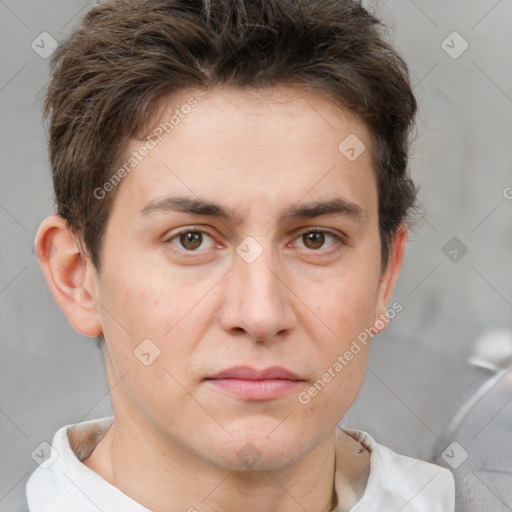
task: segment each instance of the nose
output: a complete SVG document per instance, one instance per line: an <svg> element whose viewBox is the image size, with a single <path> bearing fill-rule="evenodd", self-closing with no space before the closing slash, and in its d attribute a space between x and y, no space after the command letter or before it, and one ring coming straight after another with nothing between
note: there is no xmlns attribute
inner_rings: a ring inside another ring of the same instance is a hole
<svg viewBox="0 0 512 512"><path fill-rule="evenodd" d="M236 254L234 260L234 268L226 277L224 301L219 312L219 320L223 329L231 335L250 337L253 341L266 342L274 341L289 334L296 324L296 316L294 312L293 301L294 296L288 284L283 271L274 260L271 249L267 249L254 261L249 263Z"/></svg>

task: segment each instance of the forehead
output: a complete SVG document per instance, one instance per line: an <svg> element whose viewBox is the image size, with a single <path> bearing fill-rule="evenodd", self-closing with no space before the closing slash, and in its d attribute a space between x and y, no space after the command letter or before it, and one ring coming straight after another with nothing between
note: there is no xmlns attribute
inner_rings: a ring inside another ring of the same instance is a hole
<svg viewBox="0 0 512 512"><path fill-rule="evenodd" d="M264 89L223 87L207 91L184 91L169 101L163 114L154 124L150 137L156 144L129 172L118 192L124 204L142 208L152 201L176 194L200 197L247 211L256 203L265 208L283 206L283 202L299 202L302 198L313 199L340 196L369 210L376 206L376 184L371 162L371 140L367 127L353 115L335 106L323 96L284 86ZM139 151L145 141L131 140L126 157Z"/></svg>

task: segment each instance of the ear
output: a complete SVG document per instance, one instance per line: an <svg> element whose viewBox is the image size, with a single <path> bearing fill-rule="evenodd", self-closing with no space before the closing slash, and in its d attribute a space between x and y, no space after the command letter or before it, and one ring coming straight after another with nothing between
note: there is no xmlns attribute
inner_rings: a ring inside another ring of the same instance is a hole
<svg viewBox="0 0 512 512"><path fill-rule="evenodd" d="M75 240L76 236L68 226L66 221L61 216L50 216L43 221L36 234L35 251L50 289L56 301L65 314L73 328L79 333L86 336L95 337L102 333L102 329L98 312L98 305L96 300L97 280L96 270L89 259L81 253Z"/></svg>
<svg viewBox="0 0 512 512"><path fill-rule="evenodd" d="M397 231L392 240L390 250L387 266L381 275L378 288L377 304L373 321L372 329L375 333L382 332L386 328L389 321L387 313L387 307L391 298L402 267L408 235L408 229L406 225L402 224Z"/></svg>

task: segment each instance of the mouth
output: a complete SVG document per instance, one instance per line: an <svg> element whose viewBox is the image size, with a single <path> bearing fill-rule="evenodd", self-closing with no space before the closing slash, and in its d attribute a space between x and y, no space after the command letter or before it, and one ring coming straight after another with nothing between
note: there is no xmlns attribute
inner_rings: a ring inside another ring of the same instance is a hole
<svg viewBox="0 0 512 512"><path fill-rule="evenodd" d="M283 396L292 391L305 382L300 376L282 367L277 366L269 367L265 369L259 370L246 366L239 366L225 370L205 379L205 382L219 390L246 400L272 400Z"/></svg>

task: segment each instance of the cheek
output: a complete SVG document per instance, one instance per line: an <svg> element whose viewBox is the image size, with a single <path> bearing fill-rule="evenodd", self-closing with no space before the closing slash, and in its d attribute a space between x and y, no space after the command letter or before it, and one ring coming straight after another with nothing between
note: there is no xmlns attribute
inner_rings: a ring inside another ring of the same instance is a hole
<svg viewBox="0 0 512 512"><path fill-rule="evenodd" d="M152 381L160 379L169 380L170 376L163 369L167 370L181 380L193 360L192 356L204 334L211 314L208 300L201 300L205 294L205 282L193 287L182 276L177 279L166 278L164 271L138 270L119 267L104 274L109 276L102 284L102 321L105 337L108 341L112 359L117 368L117 373L122 375L129 370L135 374L145 372L146 377ZM144 358L153 362L148 367L144 367ZM164 373L156 377L159 366Z"/></svg>
<svg viewBox="0 0 512 512"><path fill-rule="evenodd" d="M102 303L107 311L103 311L102 316L108 322L116 321L123 326L134 339L149 337L157 334L161 337L169 327L165 328L180 311L180 297L172 283L167 283L161 272L152 271L141 264L137 265L130 265L124 262L105 270L106 279L102 283L100 297Z"/></svg>
<svg viewBox="0 0 512 512"><path fill-rule="evenodd" d="M370 328L376 303L376 279L363 270L358 273L352 270L325 282L321 294L316 287L310 290L310 306L319 318L306 311L302 321L314 346L315 374L315 383L306 392L310 399L309 408L311 413L315 410L337 423L342 418L356 397L364 378L371 338L365 330Z"/></svg>
<svg viewBox="0 0 512 512"><path fill-rule="evenodd" d="M337 345L340 350L344 343L348 342L366 328L370 328L377 301L377 277L373 275L366 268L359 271L351 269L345 273L340 273L325 280L320 288L317 284L308 287L303 300L317 315L317 323L321 322L328 328L328 332L337 340Z"/></svg>
<svg viewBox="0 0 512 512"><path fill-rule="evenodd" d="M355 354L351 352L350 361L345 358L346 351L333 355L332 359L321 371L314 382L298 396L298 409L316 429L321 428L327 431L341 421L353 403L362 385L367 361L368 349L361 345L360 349L354 350ZM336 359L339 354L340 360ZM322 427L318 426L319 421Z"/></svg>
<svg viewBox="0 0 512 512"><path fill-rule="evenodd" d="M105 337L107 341L109 357L107 362L114 370L112 381L121 383L112 389L113 397L120 406L129 408L128 402L132 404L147 417L155 417L155 411L166 418L169 425L177 421L168 405L172 402L174 406L184 409L188 399L179 383L184 382L194 345L194 340L187 328L187 320L193 316L193 311L186 315L190 307L189 300L174 291L172 286L166 284L165 280L145 272L128 272L124 269L119 268L107 274L109 278L103 283L102 306L102 318Z"/></svg>

